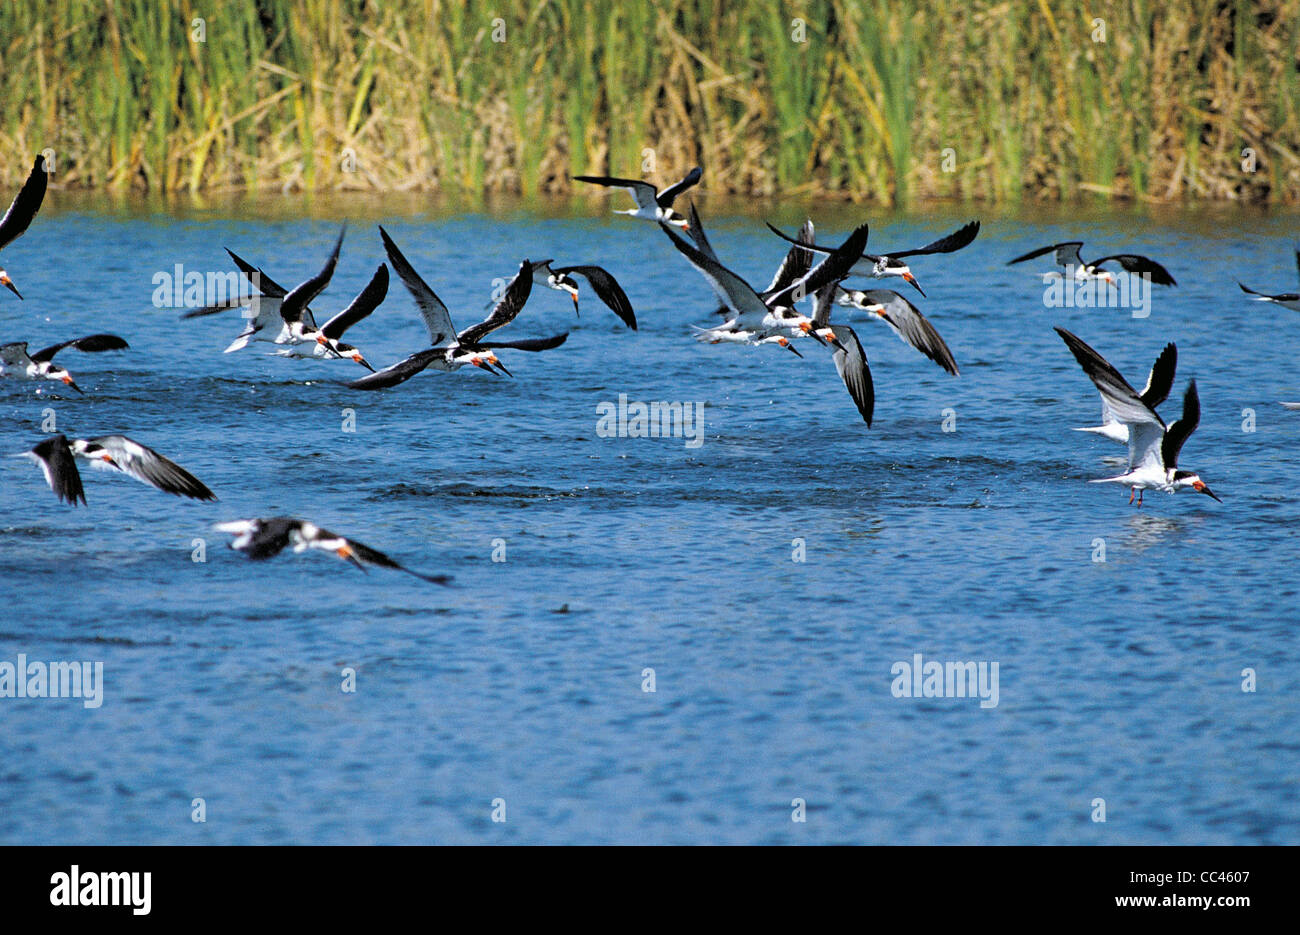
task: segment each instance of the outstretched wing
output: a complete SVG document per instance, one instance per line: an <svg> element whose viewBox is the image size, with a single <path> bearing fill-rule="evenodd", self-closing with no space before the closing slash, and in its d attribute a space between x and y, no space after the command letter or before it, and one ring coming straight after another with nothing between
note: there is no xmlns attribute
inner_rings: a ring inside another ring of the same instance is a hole
<svg viewBox="0 0 1300 935"><path fill-rule="evenodd" d="M745 280L726 268L714 257L703 252L680 237L667 225L661 222L660 226L675 246L704 277L719 300L736 315L749 313L758 316L767 315L768 309L762 299Z"/></svg>
<svg viewBox="0 0 1300 935"><path fill-rule="evenodd" d="M893 290L869 290L859 293L851 293L863 305L881 307L877 314L901 339L953 375L959 375L958 367L950 350L933 325L909 300Z"/></svg>
<svg viewBox="0 0 1300 935"><path fill-rule="evenodd" d="M1199 396L1194 378L1190 383L1185 394L1182 416L1170 425L1164 435L1161 448L1164 466L1167 470L1176 468L1178 457L1185 442L1198 426L1200 418Z"/></svg>
<svg viewBox="0 0 1300 935"><path fill-rule="evenodd" d="M476 346L479 340L488 334L505 326L515 319L522 310L531 292L533 281L528 260L524 260L521 264L518 272L508 285L500 301L484 321L467 328L456 337L461 345Z"/></svg>
<svg viewBox="0 0 1300 935"><path fill-rule="evenodd" d="M834 352L833 358L837 371L866 424L870 428L874 410L874 387L866 355L854 330L848 326L836 325L832 329L840 345Z"/></svg>
<svg viewBox="0 0 1300 935"><path fill-rule="evenodd" d="M1107 261L1113 261L1129 272L1148 276L1153 283L1161 285L1173 286L1177 283L1172 276L1163 266L1147 257L1139 255L1125 254L1118 254L1100 258L1092 262L1091 267L1097 268Z"/></svg>
<svg viewBox="0 0 1300 935"><path fill-rule="evenodd" d="M702 169L697 166L692 169L682 180L666 188L658 194L655 200L660 208L669 208L677 196L687 189L697 184L702 176Z"/></svg>
<svg viewBox="0 0 1300 935"><path fill-rule="evenodd" d="M553 271L558 274L575 273L587 279L596 295L608 307L632 330L637 330L637 325L634 312L626 294L614 277L601 267L588 265L564 267Z"/></svg>
<svg viewBox="0 0 1300 935"><path fill-rule="evenodd" d="M862 257L869 235L869 226L864 224L854 230L843 243L809 271L784 289L766 296L762 299L768 307L791 306L803 296L814 294L826 286L838 283L848 275L854 265Z"/></svg>
<svg viewBox="0 0 1300 935"><path fill-rule="evenodd" d="M567 332L557 335L545 338L521 339L509 341L497 341L479 342L474 346L484 349L504 348L535 352L552 349L561 345L567 340Z"/></svg>
<svg viewBox="0 0 1300 935"><path fill-rule="evenodd" d="M424 349L400 361L380 370L345 384L346 388L362 390L376 390L388 388L404 382L425 369L436 359L445 356L446 347Z"/></svg>
<svg viewBox="0 0 1300 935"><path fill-rule="evenodd" d="M322 268L317 274L292 289L284 296L280 309L281 317L288 323L302 320L302 315L306 308L326 287L330 281L335 270L346 230L346 222L341 229L331 254Z"/></svg>
<svg viewBox="0 0 1300 935"><path fill-rule="evenodd" d="M980 228L980 221L973 221L951 233L920 248L901 252L888 252L884 255L895 258L901 258L917 255L924 255L955 252L969 245L976 237Z"/></svg>
<svg viewBox="0 0 1300 935"><path fill-rule="evenodd" d="M694 241L699 251L716 262L720 262L708 239L699 217L693 201L691 201L689 207L687 232Z"/></svg>
<svg viewBox="0 0 1300 935"><path fill-rule="evenodd" d="M807 248L814 242L814 224L809 218L801 227L797 237L798 243L790 248L767 288L763 292L764 296L782 291L809 272L812 266L813 252Z"/></svg>
<svg viewBox="0 0 1300 935"><path fill-rule="evenodd" d="M351 555L342 556L360 564L371 564L401 571L426 581L442 585L448 585L452 579L445 575L428 575L409 569L382 552L357 541L343 537L336 537L342 539ZM322 529L321 536L331 538L336 536Z"/></svg>
<svg viewBox="0 0 1300 935"><path fill-rule="evenodd" d="M4 247L14 240L27 230L42 204L47 189L48 177L44 167L44 156L38 154L35 158L34 165L27 179L0 221L0 248Z"/></svg>
<svg viewBox="0 0 1300 935"><path fill-rule="evenodd" d="M622 188L628 191L636 201L639 207L648 209L656 207L656 190L653 185L643 181L612 177L594 176L574 176L573 180L609 187Z"/></svg>
<svg viewBox="0 0 1300 935"><path fill-rule="evenodd" d="M243 552L252 560L266 560L278 554L289 545L292 532L300 526L300 521L290 517L274 517L266 519L255 519L214 524L214 529L234 535L235 539L230 544L230 548Z"/></svg>
<svg viewBox="0 0 1300 935"><path fill-rule="evenodd" d="M79 500L84 505L86 500L80 475L66 437L62 433L46 439L26 454L41 467L46 481L58 500L75 506Z"/></svg>
<svg viewBox="0 0 1300 935"><path fill-rule="evenodd" d="M0 364L12 367L21 366L31 359L27 352L28 342L11 342L0 345Z"/></svg>
<svg viewBox="0 0 1300 935"><path fill-rule="evenodd" d="M380 225L379 230L390 263L414 299L416 303L429 334L431 347L444 347L456 343L456 333L447 307L424 281L398 249L384 228Z"/></svg>
<svg viewBox="0 0 1300 935"><path fill-rule="evenodd" d="M1040 248L1008 261L1007 265L1011 265L1039 257L1053 252L1055 264L1064 267L1080 267L1084 265L1080 255L1080 250L1083 244L1082 242L1066 242Z"/></svg>
<svg viewBox="0 0 1300 935"><path fill-rule="evenodd" d="M387 266L381 263L373 277L363 290L345 309L334 316L320 329L321 334L330 339L337 341L348 328L371 314L385 299L389 284L389 275Z"/></svg>
<svg viewBox="0 0 1300 935"><path fill-rule="evenodd" d="M1269 295L1252 289L1239 282L1239 286L1243 292L1259 297L1261 299L1280 303L1300 301L1300 293L1291 293L1275 295Z"/></svg>
<svg viewBox="0 0 1300 935"><path fill-rule="evenodd" d="M97 449L108 455L109 461L92 460L92 466L103 465L107 468L115 469L166 493L206 501L213 501L217 499L210 489L191 473L158 452L123 435L108 435L87 440L88 453L94 453Z"/></svg>
<svg viewBox="0 0 1300 935"><path fill-rule="evenodd" d="M63 342L40 350L31 355L31 359L38 363L51 360L61 350L69 347L84 352L102 352L129 348L128 342L117 336L109 334L97 334Z"/></svg>
<svg viewBox="0 0 1300 935"><path fill-rule="evenodd" d="M1141 397L1113 366L1091 347L1067 330L1056 326L1057 331L1102 396L1103 412L1108 410L1116 421L1127 426L1129 430L1129 467L1150 466L1161 467L1162 443L1165 433L1165 424L1158 414Z"/></svg>
<svg viewBox="0 0 1300 935"><path fill-rule="evenodd" d="M1175 378L1177 355L1176 345L1172 342L1167 344L1153 364L1147 383L1139 395L1142 401L1153 410L1167 399Z"/></svg>

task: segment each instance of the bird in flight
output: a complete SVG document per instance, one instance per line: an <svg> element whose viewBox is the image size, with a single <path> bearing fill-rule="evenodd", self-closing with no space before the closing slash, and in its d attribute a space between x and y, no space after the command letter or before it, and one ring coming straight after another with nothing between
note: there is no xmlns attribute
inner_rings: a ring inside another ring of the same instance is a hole
<svg viewBox="0 0 1300 935"><path fill-rule="evenodd" d="M452 579L445 575L427 575L407 568L385 554L358 541L335 534L308 521L292 517L279 516L218 523L214 526L216 530L233 535L230 548L240 551L253 560L268 560L289 547L297 554L310 549L332 553L363 571L370 565L398 570L434 584L448 585Z"/></svg>

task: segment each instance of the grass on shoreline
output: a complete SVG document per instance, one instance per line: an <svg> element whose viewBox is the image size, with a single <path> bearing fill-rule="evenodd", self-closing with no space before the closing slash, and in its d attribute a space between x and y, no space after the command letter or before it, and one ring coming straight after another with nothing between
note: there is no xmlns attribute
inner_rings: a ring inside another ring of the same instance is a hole
<svg viewBox="0 0 1300 935"><path fill-rule="evenodd" d="M936 0L807 0L786 5L689 0L650 5L598 2L289 0L210 4L181 0L10 0L0 5L0 64L6 80L0 119L0 170L11 187L25 175L35 151L53 149L57 185L150 191L339 190L565 193L572 173L599 172L669 180L698 162L710 191L748 196L795 192L890 204L928 197L1004 202L1034 199L1237 200L1279 204L1300 202L1300 0L1100 0L1087 12L1066 2Z"/></svg>

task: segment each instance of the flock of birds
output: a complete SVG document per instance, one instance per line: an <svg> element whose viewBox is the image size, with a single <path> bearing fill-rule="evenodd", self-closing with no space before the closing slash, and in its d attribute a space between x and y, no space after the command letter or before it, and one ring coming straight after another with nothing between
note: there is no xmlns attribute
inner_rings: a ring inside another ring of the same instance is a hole
<svg viewBox="0 0 1300 935"><path fill-rule="evenodd" d="M561 347L568 334L510 340L491 339L520 315L535 284L568 294L578 312L581 279L629 329L638 327L632 305L616 279L600 266L523 261L482 321L457 331L447 308L380 225L379 232L387 258L351 304L318 326L310 306L331 282L346 231L345 225L320 273L286 290L263 270L226 250L252 290L183 315L190 319L239 309L246 324L225 352L236 352L258 341L271 342L280 356L352 361L369 372L344 384L355 390L380 390L399 385L426 369L448 372L467 366L511 376L497 351L539 352ZM701 180L698 166L677 183L661 190L641 180L577 175L576 181L630 192L637 207L617 212L658 224L674 248L701 274L716 296L721 323L694 329L697 340L716 344L777 345L803 357L797 345L807 340L828 350L846 390L868 428L874 414L874 386L863 345L852 327L832 321L836 308L856 309L877 317L907 343L951 375L959 375L958 362L934 326L909 299L889 288L849 289L842 284L849 278L901 279L926 296L907 259L954 252L971 244L980 230L977 220L923 247L880 254L867 253L868 225L860 226L835 248L816 243L811 220L793 236L767 225L791 246L771 280L761 291L724 265L713 249L693 202L684 216L672 207L676 198ZM1128 446L1127 466L1123 474L1093 481L1130 487L1129 503L1149 490L1198 492L1219 500L1197 473L1177 468L1180 450L1199 422L1200 404L1194 379L1184 393L1182 416L1168 425L1156 411L1173 389L1177 349L1169 343L1154 363L1145 387L1139 392L1091 346L1065 329L1055 328L1102 398L1102 424L1084 429ZM24 454L38 464L56 498L69 504L87 503L77 462L124 474L167 493L210 502L217 498L199 479L157 451L118 433L79 440L55 433ZM413 572L381 552L295 517L270 517L222 523L214 527L233 536L231 547L254 559L267 559L287 549L329 551L364 570L369 565L398 569L442 585L451 579ZM390 265L409 292L427 330L429 343L377 371L358 348L342 340L347 331L373 313L388 295ZM0 343L0 378L59 382L82 394L71 373L54 359L63 352L99 353L127 349L127 342L114 334L97 334L69 339L31 353L26 342ZM1079 241L1036 248L1010 261L1011 265L1050 255L1061 270L1045 274L1116 285L1115 267L1163 286L1177 285L1164 266L1140 254L1115 254L1084 262ZM42 204L48 182L42 156L37 156L31 173L0 222L0 251L27 230ZM1300 293L1265 294L1239 284L1251 297L1300 311ZM0 268L0 284L22 298L9 273ZM797 310L807 298L811 315Z"/></svg>

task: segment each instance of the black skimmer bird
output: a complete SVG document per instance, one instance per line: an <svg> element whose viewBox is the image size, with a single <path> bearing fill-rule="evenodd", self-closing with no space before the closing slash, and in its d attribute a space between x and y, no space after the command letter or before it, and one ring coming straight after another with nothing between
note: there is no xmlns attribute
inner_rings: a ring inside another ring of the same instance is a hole
<svg viewBox="0 0 1300 935"><path fill-rule="evenodd" d="M763 297L745 280L721 264L711 250L706 252L682 239L666 223L660 225L674 245L704 277L721 303L730 311L731 317L721 325L701 330L697 337L701 340L758 343L769 337L783 338L785 330L793 328L823 341L815 332L812 320L794 311L795 303L805 296L814 294L824 286L840 282L860 255L868 237L868 225L863 225L856 229L843 244L815 266L778 292Z"/></svg>
<svg viewBox="0 0 1300 935"><path fill-rule="evenodd" d="M326 263L317 274L292 289L286 290L259 268L252 266L227 248L227 253L258 292L184 313L181 318L199 317L234 308L248 308L247 321L243 330L224 352L231 353L246 348L251 341L264 341L281 345L313 342L319 333L309 307L310 303L326 288L335 270L346 229L345 223Z"/></svg>
<svg viewBox="0 0 1300 935"><path fill-rule="evenodd" d="M1191 381L1185 394L1182 417L1167 426L1158 414L1109 362L1083 341L1063 328L1057 327L1057 331L1103 397L1103 402L1116 421L1127 427L1129 452L1126 472L1116 477L1097 479L1092 483L1116 483L1131 487L1129 502L1138 494L1138 507L1145 489L1156 489L1171 493L1183 490L1192 490L1222 502L1196 472L1178 469L1177 463L1181 448L1200 423L1200 403L1195 380Z"/></svg>
<svg viewBox="0 0 1300 935"><path fill-rule="evenodd" d="M1166 400L1173 387L1177 362L1176 345L1171 342L1165 346L1153 364L1145 386L1138 395L1143 404L1153 411ZM1118 420L1107 402L1107 396L1103 392L1101 396L1102 404L1101 425L1077 428L1075 430L1099 435L1121 444L1129 444L1129 426Z"/></svg>
<svg viewBox="0 0 1300 935"><path fill-rule="evenodd" d="M281 516L219 523L213 527L219 531L234 535L230 548L241 551L251 559L264 560L274 557L291 545L296 554L311 549L330 552L352 564L364 572L368 564L398 570L432 583L447 585L452 579L448 575L427 575L407 568L378 550L323 529L310 522L292 517Z"/></svg>
<svg viewBox="0 0 1300 935"><path fill-rule="evenodd" d="M384 389L404 382L425 369L449 372L470 365L492 372L510 373L495 355L494 349L509 348L528 351L540 351L558 347L567 339L567 333L548 338L507 341L483 341L486 336L514 320L523 308L530 294L533 283L531 265L526 259L505 290L503 296L484 321L457 333L447 308L413 268L381 225L379 229L391 265L416 302L430 338L430 346L384 369L346 384L349 388L365 390Z"/></svg>
<svg viewBox="0 0 1300 935"><path fill-rule="evenodd" d="M1081 257L1082 242L1066 242L1036 249L1009 261L1006 265L1012 265L1052 253L1055 264L1066 269L1065 277L1080 281L1094 279L1102 280L1112 285L1117 284L1113 272L1102 268L1103 264L1113 261L1126 271L1148 277L1152 283L1173 287L1177 283L1170 273L1158 263L1145 256L1130 254L1109 255L1090 262L1084 262Z"/></svg>
<svg viewBox="0 0 1300 935"><path fill-rule="evenodd" d="M1239 286L1244 292L1253 296L1258 301L1273 302L1291 310L1300 311L1300 293L1295 292L1272 295L1259 292L1250 288L1239 282ZM1300 250L1296 250L1297 268L1300 272Z"/></svg>
<svg viewBox="0 0 1300 935"><path fill-rule="evenodd" d="M286 348L276 352L278 356L289 356L319 359L350 359L374 372L373 368L355 346L342 342L341 338L346 330L372 313L386 299L389 283L389 273L386 265L380 264L370 282L345 309L332 317L322 326L318 328L306 307L285 311L287 304L281 304L281 314L293 342ZM287 315L297 316L291 320Z"/></svg>
<svg viewBox="0 0 1300 935"><path fill-rule="evenodd" d="M822 287L815 295L814 327L818 335L834 345L833 360L839 375L868 428L871 427L874 409L874 386L865 352L855 331L849 325L831 325L830 315L838 283L832 283ZM808 225L811 234L811 221Z"/></svg>
<svg viewBox="0 0 1300 935"><path fill-rule="evenodd" d="M579 309L579 286L573 275L579 275L586 279L597 296L608 307L632 330L637 330L635 315L630 302L624 291L614 277L603 268L592 265L580 265L556 268L552 267L552 260L534 262L530 264L534 283L570 294L577 314Z"/></svg>
<svg viewBox="0 0 1300 935"><path fill-rule="evenodd" d="M86 500L80 475L76 463L77 457L86 460L95 468L120 472L166 493L204 501L216 501L216 496L196 477L163 455L123 435L110 435L87 439L69 440L64 434L57 434L45 440L24 455L39 464L51 489L59 500L75 506L78 500L85 504Z"/></svg>
<svg viewBox="0 0 1300 935"><path fill-rule="evenodd" d="M972 221L947 235L919 248L879 255L864 253L854 265L849 275L876 278L899 277L909 283L925 297L925 294L904 258L916 256L955 252L969 245L976 237L980 228L980 221ZM789 236L768 222L767 227L784 240L798 244L798 238ZM816 253L825 254L830 252L830 248L808 243L806 247Z"/></svg>
<svg viewBox="0 0 1300 935"><path fill-rule="evenodd" d="M787 289L811 270L813 254L804 247L812 243L813 232L812 221L807 221L800 230L798 243L790 248L766 289L759 296L766 299ZM756 344L776 343L786 348L799 357L803 356L782 331L763 337L742 330L733 332L713 332L709 329L701 329L697 339L712 343L729 342ZM688 232L703 255L714 262L721 264L707 237L706 232L692 200L690 204ZM714 312L724 320L730 319L732 312L725 303L720 303ZM805 330L797 325L789 331L791 337L807 336L811 329ZM791 294L790 299L797 300L798 296Z"/></svg>
<svg viewBox="0 0 1300 935"><path fill-rule="evenodd" d="M79 393L83 392L66 369L55 364L53 358L61 350L68 348L91 353L126 349L130 346L123 338L109 334L97 334L62 342L29 354L27 342L16 342L0 344L0 376L24 380L48 380L62 382Z"/></svg>
<svg viewBox="0 0 1300 935"><path fill-rule="evenodd" d="M0 221L0 251L27 230L42 204L47 188L48 178L44 165L44 156L37 154L33 167L27 179ZM16 295L20 300L23 298L10 277L4 269L0 267L0 283Z"/></svg>
<svg viewBox="0 0 1300 935"><path fill-rule="evenodd" d="M609 187L622 188L630 192L637 204L637 208L615 211L617 213L652 221L670 224L677 227L688 228L689 221L671 207L676 197L699 182L703 170L697 165L682 180L658 192L654 186L644 181L600 176L575 176L573 180Z"/></svg>
<svg viewBox="0 0 1300 935"><path fill-rule="evenodd" d="M950 350L930 321L907 299L893 290L841 290L836 304L868 312L886 324L906 343L923 354L953 376L959 375L959 369Z"/></svg>

